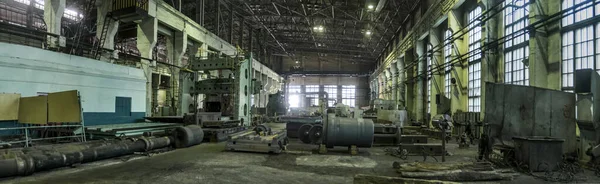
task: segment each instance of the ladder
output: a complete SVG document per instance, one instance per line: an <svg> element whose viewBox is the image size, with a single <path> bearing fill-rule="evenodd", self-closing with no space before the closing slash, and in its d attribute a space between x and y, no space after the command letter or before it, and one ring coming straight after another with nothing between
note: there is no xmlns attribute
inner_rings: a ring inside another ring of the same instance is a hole
<svg viewBox="0 0 600 184"><path fill-rule="evenodd" d="M100 35L100 36L97 42L94 42L94 44L92 48L91 53L92 58L96 59L100 59L100 55L108 34L109 26L115 19L112 15L112 12L109 11L104 18L102 29ZM115 2L115 0L113 0L113 5Z"/></svg>
<svg viewBox="0 0 600 184"><path fill-rule="evenodd" d="M84 54L80 47L80 44L86 30L85 27L87 27L83 24L90 20L92 16L95 11L93 11L96 3L96 0L90 0L84 10L86 13L82 19L80 21L75 34L74 42L74 46L72 50L71 49L71 54L79 54L83 55ZM94 24L90 24L89 28L90 30L94 29Z"/></svg>

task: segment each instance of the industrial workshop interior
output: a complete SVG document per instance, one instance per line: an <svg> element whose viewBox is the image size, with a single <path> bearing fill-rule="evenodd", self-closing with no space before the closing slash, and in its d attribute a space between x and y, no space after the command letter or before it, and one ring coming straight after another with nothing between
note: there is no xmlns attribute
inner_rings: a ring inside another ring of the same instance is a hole
<svg viewBox="0 0 600 184"><path fill-rule="evenodd" d="M0 183L153 183L204 183L225 184L252 183L371 184L410 183L426 184L481 183L600 183L600 0L0 0Z"/></svg>

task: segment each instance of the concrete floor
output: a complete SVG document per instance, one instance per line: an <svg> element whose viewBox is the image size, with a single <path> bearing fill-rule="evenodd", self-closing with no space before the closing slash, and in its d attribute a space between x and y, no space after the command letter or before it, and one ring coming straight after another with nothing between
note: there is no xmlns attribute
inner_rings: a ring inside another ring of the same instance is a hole
<svg viewBox="0 0 600 184"><path fill-rule="evenodd" d="M63 168L45 172L36 173L31 176L11 178L0 180L0 183L139 183L215 183L223 184L234 183L284 183L288 184L299 183L352 183L354 174L366 174L392 176L399 176L392 167L392 161L403 161L398 158L386 155L383 147L377 147L366 149L361 149L358 156L350 156L345 149L335 149L324 155L315 154L310 151L311 147L292 140L289 147L290 152L279 154L265 154L224 151L225 143L207 143L184 149L180 149L148 157L139 155L106 160L82 165L75 168ZM446 157L448 162L475 161L476 148L458 149L457 144L448 144L448 150L454 155ZM498 183L524 183L531 184L548 182L528 176L522 175L517 177L512 181L503 181ZM423 161L423 156L412 156L403 162ZM428 158L426 162L436 162L433 158ZM595 179L587 181L600 181Z"/></svg>

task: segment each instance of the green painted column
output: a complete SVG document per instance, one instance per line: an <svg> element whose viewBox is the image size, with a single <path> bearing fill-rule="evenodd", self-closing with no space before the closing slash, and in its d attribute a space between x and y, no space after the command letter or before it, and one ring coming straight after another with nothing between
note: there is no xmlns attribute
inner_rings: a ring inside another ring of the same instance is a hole
<svg viewBox="0 0 600 184"><path fill-rule="evenodd" d="M529 49L529 60L530 85L538 87L560 90L561 86L561 44L560 21L556 21L551 24L542 27L530 32ZM559 12L561 6L560 1L531 1L529 7L530 11L529 12L530 24L547 18L550 15Z"/></svg>

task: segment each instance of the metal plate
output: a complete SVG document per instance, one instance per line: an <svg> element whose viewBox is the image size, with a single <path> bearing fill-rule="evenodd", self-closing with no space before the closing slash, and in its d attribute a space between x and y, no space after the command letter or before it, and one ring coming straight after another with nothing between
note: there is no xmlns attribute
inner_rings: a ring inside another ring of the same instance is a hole
<svg viewBox="0 0 600 184"><path fill-rule="evenodd" d="M77 90L71 90L73 91L68 91L52 93L48 93L48 122L59 123L64 123L68 122L71 123L81 123L81 108L79 99L79 95Z"/></svg>
<svg viewBox="0 0 600 184"><path fill-rule="evenodd" d="M11 120L16 120L18 119L19 109L19 102L21 95L19 94L0 94L0 121Z"/></svg>
<svg viewBox="0 0 600 184"><path fill-rule="evenodd" d="M39 96L37 97L25 97L20 99L19 112L19 123L34 124L47 124L48 114L47 112L48 110L47 102L48 100L47 96Z"/></svg>
<svg viewBox="0 0 600 184"><path fill-rule="evenodd" d="M563 147L563 153L575 152L577 148L575 117L575 94L571 93L540 88L505 84L486 83L485 114L485 123L489 125L490 131L490 138L496 145L500 145L514 147L514 142L511 137L520 136L546 136L565 140Z"/></svg>

